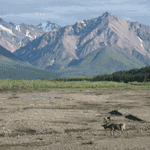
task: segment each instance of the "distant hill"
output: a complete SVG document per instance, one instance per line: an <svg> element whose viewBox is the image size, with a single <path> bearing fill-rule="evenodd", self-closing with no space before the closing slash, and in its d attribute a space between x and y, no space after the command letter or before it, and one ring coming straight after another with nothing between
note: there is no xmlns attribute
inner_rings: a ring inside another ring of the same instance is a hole
<svg viewBox="0 0 150 150"><path fill-rule="evenodd" d="M42 68L37 68L30 64L26 61L19 58L6 49L0 45L0 79L20 79L18 80L25 79L29 79L42 78L49 79L56 78L60 76L60 74L54 73L53 73L49 71L42 70Z"/></svg>
<svg viewBox="0 0 150 150"><path fill-rule="evenodd" d="M24 60L19 58L15 55L6 49L2 46L0 44L0 58L2 59L4 57L15 60L27 62L27 61Z"/></svg>

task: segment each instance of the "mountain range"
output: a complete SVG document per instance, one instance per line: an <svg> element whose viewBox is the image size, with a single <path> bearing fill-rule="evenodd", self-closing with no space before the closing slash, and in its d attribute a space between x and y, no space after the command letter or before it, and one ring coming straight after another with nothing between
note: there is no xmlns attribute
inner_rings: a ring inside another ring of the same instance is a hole
<svg viewBox="0 0 150 150"><path fill-rule="evenodd" d="M31 41L44 34L44 33L55 29L55 30L60 28L62 26L57 25L56 23L52 23L49 21L46 22L48 23L42 23L36 26L23 23L21 24L16 24L12 22L6 22L2 19L0 17L0 44L8 50L12 52L13 52L21 47L26 45L27 44Z"/></svg>
<svg viewBox="0 0 150 150"><path fill-rule="evenodd" d="M96 18L92 18L86 19L80 22L76 22L75 24L62 27L56 25L57 29L51 28L49 29L51 30L46 32L47 25L51 22L47 22L47 24L40 24L35 27L39 32L41 31L40 35L33 40L30 40L26 45L21 47L13 52L14 55L23 60L28 62L32 66L57 73L59 73L70 76L93 76L103 74L111 74L114 72L121 70L129 70L129 69L145 67L145 66L150 65L150 27L143 24L137 22L133 22L122 20L113 15L106 11L103 15Z"/></svg>
<svg viewBox="0 0 150 150"><path fill-rule="evenodd" d="M150 64L150 27L143 24L137 22L133 22L122 20L113 15L106 11L103 15L96 18L92 18L86 19L80 22L76 22L75 24L71 25L64 26L57 30L53 30L45 33L29 43L25 46L21 47L14 52L16 56L27 61L35 67L39 67L56 72L60 72L69 75L87 75L92 76L98 74L102 74L106 73L109 74L122 69L123 70L143 67Z"/></svg>

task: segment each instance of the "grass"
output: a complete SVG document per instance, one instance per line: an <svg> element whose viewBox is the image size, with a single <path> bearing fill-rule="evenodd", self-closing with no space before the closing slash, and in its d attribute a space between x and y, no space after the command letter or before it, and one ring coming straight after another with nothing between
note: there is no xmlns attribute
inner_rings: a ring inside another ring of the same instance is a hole
<svg viewBox="0 0 150 150"><path fill-rule="evenodd" d="M10 80L0 80L0 93L20 92L45 92L53 90L69 91L84 90L115 90L119 89L124 90L140 90L145 89L143 90L150 89L150 82L144 83L139 82L141 83L136 82L128 83L119 82L105 81L94 82L88 81L64 81L38 80L14 80L8 79Z"/></svg>

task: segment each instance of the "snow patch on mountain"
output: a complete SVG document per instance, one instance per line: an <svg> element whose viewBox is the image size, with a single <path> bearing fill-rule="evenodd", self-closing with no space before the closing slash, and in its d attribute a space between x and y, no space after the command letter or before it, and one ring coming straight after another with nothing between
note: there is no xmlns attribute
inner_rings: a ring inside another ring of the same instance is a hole
<svg viewBox="0 0 150 150"><path fill-rule="evenodd" d="M85 22L83 21L80 22L84 25L82 26L86 26Z"/></svg>
<svg viewBox="0 0 150 150"><path fill-rule="evenodd" d="M138 37L141 42L144 42L139 38L141 37Z"/></svg>
<svg viewBox="0 0 150 150"><path fill-rule="evenodd" d="M31 35L29 35L30 31L26 30L26 36L32 38L34 37L31 37Z"/></svg>
<svg viewBox="0 0 150 150"><path fill-rule="evenodd" d="M11 30L7 28L2 25L0 25L0 29L3 30L4 30L10 33L11 34L15 35Z"/></svg>
<svg viewBox="0 0 150 150"><path fill-rule="evenodd" d="M15 29L19 31L20 32L21 32L20 27L19 25L16 25Z"/></svg>
<svg viewBox="0 0 150 150"><path fill-rule="evenodd" d="M141 47L144 48L142 42L143 42L141 38L139 37L138 37L141 43Z"/></svg>
<svg viewBox="0 0 150 150"><path fill-rule="evenodd" d="M21 45L21 41L17 44L20 45Z"/></svg>
<svg viewBox="0 0 150 150"><path fill-rule="evenodd" d="M142 43L141 42L141 47L144 48Z"/></svg>

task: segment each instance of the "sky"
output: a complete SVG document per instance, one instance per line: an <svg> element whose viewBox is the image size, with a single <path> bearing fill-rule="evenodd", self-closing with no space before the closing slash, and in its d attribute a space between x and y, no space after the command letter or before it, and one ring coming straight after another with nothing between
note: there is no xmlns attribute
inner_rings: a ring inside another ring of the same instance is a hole
<svg viewBox="0 0 150 150"><path fill-rule="evenodd" d="M7 22L12 22L16 24L20 24L23 23L37 26L40 23L45 23L48 21L50 21L59 25L64 26L68 25L72 25L85 19L91 18L95 18L100 16L107 11L113 15L114 15L120 19L129 21L134 22L138 22L150 26L150 0L0 0L0 18Z"/></svg>

